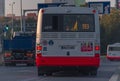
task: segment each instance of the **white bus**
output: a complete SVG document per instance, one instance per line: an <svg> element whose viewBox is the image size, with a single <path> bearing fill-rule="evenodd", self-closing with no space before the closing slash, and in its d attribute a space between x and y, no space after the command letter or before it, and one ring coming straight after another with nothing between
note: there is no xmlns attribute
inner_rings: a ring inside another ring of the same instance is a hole
<svg viewBox="0 0 120 81"><path fill-rule="evenodd" d="M73 70L84 71L88 74L96 75L97 73L97 69L99 68L100 62L100 34L99 21L99 17L97 11L90 8L72 7L50 7L46 8L40 9L38 16L37 28L36 35L36 65L38 69L38 75L49 74L49 76L52 72L64 70Z"/></svg>
<svg viewBox="0 0 120 81"><path fill-rule="evenodd" d="M113 44L109 44L107 47L107 59L112 60L110 61L116 60L120 60L120 43L115 43Z"/></svg>

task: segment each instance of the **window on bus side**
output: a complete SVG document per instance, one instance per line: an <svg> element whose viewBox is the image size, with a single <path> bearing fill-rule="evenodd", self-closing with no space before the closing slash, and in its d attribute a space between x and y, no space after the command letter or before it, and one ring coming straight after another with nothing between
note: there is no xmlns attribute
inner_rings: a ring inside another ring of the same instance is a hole
<svg viewBox="0 0 120 81"><path fill-rule="evenodd" d="M120 51L120 47L109 47L109 51Z"/></svg>

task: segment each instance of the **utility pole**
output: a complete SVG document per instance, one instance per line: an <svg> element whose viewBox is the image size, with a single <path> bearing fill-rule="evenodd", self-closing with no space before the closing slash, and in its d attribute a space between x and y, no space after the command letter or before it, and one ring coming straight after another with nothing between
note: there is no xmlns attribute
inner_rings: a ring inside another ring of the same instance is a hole
<svg viewBox="0 0 120 81"><path fill-rule="evenodd" d="M11 34L13 34L14 28L14 18L13 7L15 3L16 2L11 2L13 3L9 4L11 7L11 9L12 21Z"/></svg>
<svg viewBox="0 0 120 81"><path fill-rule="evenodd" d="M12 6L12 31L11 31L13 34L14 25L13 27L14 23L14 19L13 10L13 6L15 3L14 1L11 6Z"/></svg>
<svg viewBox="0 0 120 81"><path fill-rule="evenodd" d="M21 32L23 32L23 24L22 13L22 0L20 0L20 4L21 12Z"/></svg>

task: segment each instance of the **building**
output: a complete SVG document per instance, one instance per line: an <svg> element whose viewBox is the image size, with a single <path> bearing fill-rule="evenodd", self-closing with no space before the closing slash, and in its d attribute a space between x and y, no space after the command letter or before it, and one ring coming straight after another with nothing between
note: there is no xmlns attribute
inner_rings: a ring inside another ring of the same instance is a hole
<svg viewBox="0 0 120 81"><path fill-rule="evenodd" d="M4 16L5 14L5 0L0 0L0 16Z"/></svg>
<svg viewBox="0 0 120 81"><path fill-rule="evenodd" d="M45 3L66 3L70 5L74 5L78 6L83 5L85 4L86 0L44 0Z"/></svg>
<svg viewBox="0 0 120 81"><path fill-rule="evenodd" d="M73 0L44 0L45 3L66 3L70 5L75 5L75 1Z"/></svg>

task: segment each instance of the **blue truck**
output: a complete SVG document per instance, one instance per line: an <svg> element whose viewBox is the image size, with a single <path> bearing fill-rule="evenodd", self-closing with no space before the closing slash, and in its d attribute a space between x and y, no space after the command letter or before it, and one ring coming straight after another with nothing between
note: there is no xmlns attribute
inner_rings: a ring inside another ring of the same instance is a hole
<svg viewBox="0 0 120 81"><path fill-rule="evenodd" d="M5 66L11 65L15 65L14 66L18 63L24 63L28 65L29 66L30 66L34 65L35 61L34 63L35 59L35 36L33 35L27 36L29 35L18 35L20 36L16 36L11 39L3 40L3 44L4 58L4 62Z"/></svg>

